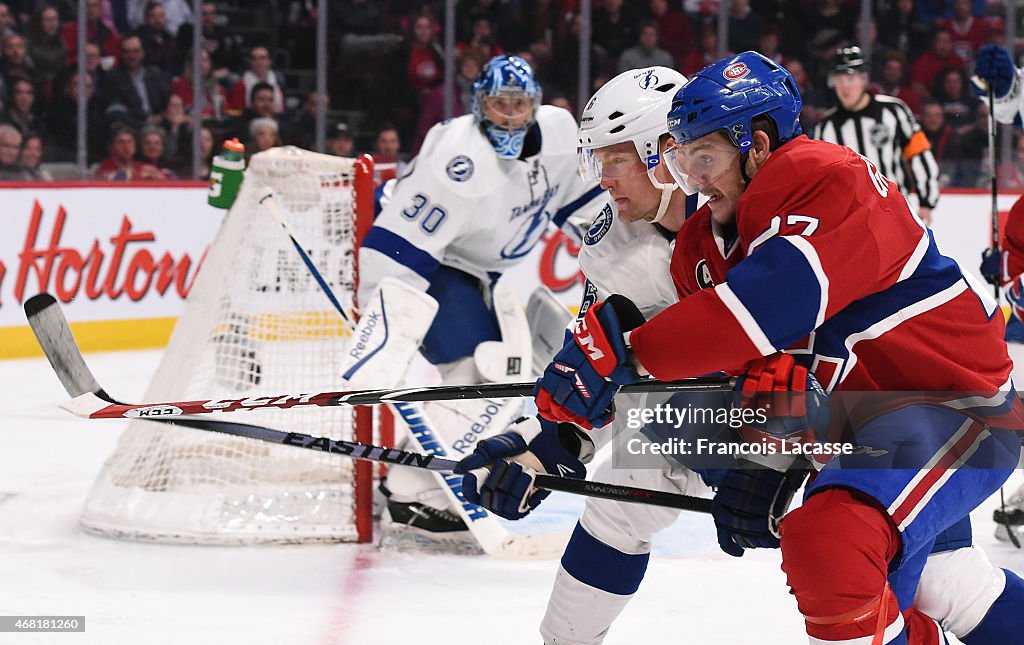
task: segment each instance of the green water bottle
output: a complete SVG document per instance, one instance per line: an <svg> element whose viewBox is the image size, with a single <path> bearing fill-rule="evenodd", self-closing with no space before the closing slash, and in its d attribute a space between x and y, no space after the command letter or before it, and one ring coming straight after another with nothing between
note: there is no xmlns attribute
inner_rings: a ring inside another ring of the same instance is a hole
<svg viewBox="0 0 1024 645"><path fill-rule="evenodd" d="M208 203L217 208L226 209L230 208L236 198L243 179L245 166L244 151L244 145L236 138L224 141L222 153L214 157L211 165L208 196Z"/></svg>

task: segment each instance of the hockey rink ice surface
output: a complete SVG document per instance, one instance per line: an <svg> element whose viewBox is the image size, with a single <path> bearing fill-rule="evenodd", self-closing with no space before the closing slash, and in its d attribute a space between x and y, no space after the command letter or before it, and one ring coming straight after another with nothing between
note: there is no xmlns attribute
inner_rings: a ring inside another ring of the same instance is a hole
<svg viewBox="0 0 1024 645"><path fill-rule="evenodd" d="M67 396L45 359L0 361L2 451L0 455L0 615L85 615L85 633L46 634L0 633L0 644L73 643L120 644L447 644L539 644L538 629L558 561L509 562L486 558L383 552L370 545L223 547L177 546L116 541L83 533L77 517L94 479L127 422L78 420L56 407ZM794 601L786 589L777 551L755 551L737 560L719 552L710 517L685 513L658 541L642 588L612 628L606 644L673 643L684 645L790 645L807 642ZM89 354L86 358L100 382L117 398L138 401L159 359L160 351ZM580 498L554 492L535 514L512 529L539 532L571 529L582 506ZM974 513L976 541L996 564L1024 572L1024 553L994 539L992 517L998 495ZM1006 488L1013 491L1024 479L1018 471Z"/></svg>

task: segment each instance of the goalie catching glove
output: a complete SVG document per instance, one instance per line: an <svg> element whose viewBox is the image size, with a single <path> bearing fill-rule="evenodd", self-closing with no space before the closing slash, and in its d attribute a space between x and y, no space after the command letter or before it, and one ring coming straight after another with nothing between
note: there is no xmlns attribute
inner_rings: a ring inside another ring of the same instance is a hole
<svg viewBox="0 0 1024 645"><path fill-rule="evenodd" d="M463 475L463 494L469 502L480 505L503 518L515 520L526 516L548 496L549 492L533 486L537 472L579 479L585 478L586 470L581 458L589 459L592 454L592 444L578 435L578 430L569 424L559 424L535 417L522 417L504 433L478 442L474 452L460 461L453 472Z"/></svg>
<svg viewBox="0 0 1024 645"><path fill-rule="evenodd" d="M614 417L613 400L620 387L640 380L637 372L629 363L629 353L623 334L645 323L643 316L634 304L624 296L612 295L606 301L596 304L588 310L582 320L578 320L571 336L567 333L566 342L538 380L534 393L540 416L552 421L573 423L586 429L605 426Z"/></svg>

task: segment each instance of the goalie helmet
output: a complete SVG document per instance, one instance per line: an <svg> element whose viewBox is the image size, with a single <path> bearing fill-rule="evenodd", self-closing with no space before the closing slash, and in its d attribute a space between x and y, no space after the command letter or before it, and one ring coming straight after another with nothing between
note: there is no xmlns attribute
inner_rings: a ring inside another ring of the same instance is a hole
<svg viewBox="0 0 1024 645"><path fill-rule="evenodd" d="M786 142L802 134L799 118L802 102L796 83L789 71L777 63L756 52L749 51L722 59L697 72L675 95L668 117L668 129L678 144L688 143L717 131L722 131L741 153L746 153L752 145L752 119L765 114L774 122L781 142Z"/></svg>
<svg viewBox="0 0 1024 645"><path fill-rule="evenodd" d="M499 55L488 61L473 85L473 115L484 128L489 140L499 157L510 159L518 158L522 150L526 133L535 122L537 110L541 103L542 91L540 85L535 81L532 69L526 61L517 56Z"/></svg>
<svg viewBox="0 0 1024 645"><path fill-rule="evenodd" d="M659 142L661 136L667 133L666 118L676 92L687 81L683 75L667 67L654 66L626 71L611 79L594 94L584 109L578 134L580 171L585 180L600 180L605 173L600 161L595 155L595 150L620 143L632 142L652 184L662 192L661 203L652 223L660 220L666 212L672 192L678 186L674 183L662 184L655 176L654 171L662 160Z"/></svg>

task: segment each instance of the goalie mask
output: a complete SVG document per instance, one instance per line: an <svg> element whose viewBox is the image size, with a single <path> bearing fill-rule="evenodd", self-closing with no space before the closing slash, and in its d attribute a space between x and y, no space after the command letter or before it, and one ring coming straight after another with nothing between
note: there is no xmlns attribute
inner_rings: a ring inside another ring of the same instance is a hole
<svg viewBox="0 0 1024 645"><path fill-rule="evenodd" d="M478 123L482 125L492 146L499 157L507 159L517 159L522 151L526 133L536 121L536 112L541 102L542 90L535 80L532 69L526 61L516 56L499 55L488 61L473 85L473 113Z"/></svg>
<svg viewBox="0 0 1024 645"><path fill-rule="evenodd" d="M655 188L661 191L661 201L652 222L658 222L665 214L673 191L678 187L676 183L661 183L655 176L655 170L662 161L660 142L662 135L667 134L666 117L676 92L686 81L684 76L669 68L657 66L626 71L609 81L591 98L583 112L578 133L580 174L587 180L616 179L645 171ZM616 159L601 158L600 150L609 146L630 141L635 148L640 164L633 158L627 163L616 163Z"/></svg>

